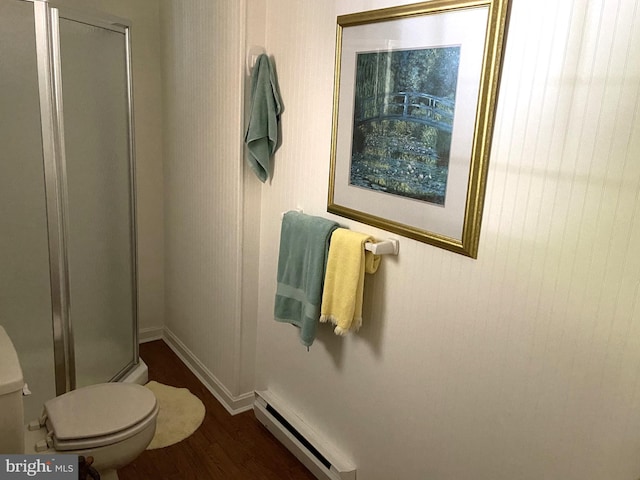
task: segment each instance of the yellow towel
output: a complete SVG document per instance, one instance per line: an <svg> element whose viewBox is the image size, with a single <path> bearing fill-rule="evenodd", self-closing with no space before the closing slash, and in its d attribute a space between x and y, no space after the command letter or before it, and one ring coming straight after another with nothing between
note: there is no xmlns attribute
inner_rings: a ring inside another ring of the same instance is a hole
<svg viewBox="0 0 640 480"><path fill-rule="evenodd" d="M364 244L374 239L367 235L338 227L331 236L322 300L320 321L324 323L329 321L336 325L334 332L338 335L345 335L350 331L355 331L359 329L362 323L362 309L364 278L364 273L376 273L381 257L364 250Z"/></svg>

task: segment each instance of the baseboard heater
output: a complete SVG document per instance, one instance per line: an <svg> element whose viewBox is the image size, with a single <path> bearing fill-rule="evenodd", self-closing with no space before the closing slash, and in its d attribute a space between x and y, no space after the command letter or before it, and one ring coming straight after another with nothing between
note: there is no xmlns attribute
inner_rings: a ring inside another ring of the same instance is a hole
<svg viewBox="0 0 640 480"><path fill-rule="evenodd" d="M356 467L345 459L326 441L318 436L302 419L286 408L282 401L268 391L255 392L254 411L256 418L320 480L356 480Z"/></svg>

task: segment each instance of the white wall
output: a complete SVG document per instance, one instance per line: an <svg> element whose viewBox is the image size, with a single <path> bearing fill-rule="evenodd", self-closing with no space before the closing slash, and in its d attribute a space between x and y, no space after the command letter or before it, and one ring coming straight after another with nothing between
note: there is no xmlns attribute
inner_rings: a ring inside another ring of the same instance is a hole
<svg viewBox="0 0 640 480"><path fill-rule="evenodd" d="M341 339L324 327L310 352L300 346L294 327L273 322L273 301L281 211L300 206L310 214L326 215L336 15L402 3L397 1L347 0L319 3L311 0L187 1L161 1L165 114L166 319L171 337L232 403L252 390L252 343L257 309L257 388L270 388L357 464L360 479L636 479L640 474L640 313L640 256L633 251L640 238L640 188L638 99L640 82L640 24L637 1L612 0L514 1L478 259L473 260L403 238L398 258L385 258L379 272L368 280L365 295L365 323L359 334ZM262 187L241 168L244 48L262 39L276 63L284 103L283 144L276 156L274 181ZM387 233L334 216L348 226L383 237Z"/></svg>
<svg viewBox="0 0 640 480"><path fill-rule="evenodd" d="M392 0L347 0L328 2L321 8L312 0L267 0L266 45L276 62L284 105L282 146L276 155L274 183L263 187L262 198L257 368L257 389L269 388L355 462L361 480L390 479L637 479L640 475L640 331L640 176L640 33L639 2L627 0L514 0L493 144L478 260L473 260L403 238L398 258L384 258L379 272L366 285L364 326L358 334L339 339L324 325L309 353L300 345L295 328L272 320L281 211L300 206L309 214L325 215L355 229L384 237L387 233L325 213L330 150L335 15L406 3Z"/></svg>
<svg viewBox="0 0 640 480"><path fill-rule="evenodd" d="M202 0L176 1L162 0L161 5L162 41L163 48L165 215L166 328L170 342L231 411L251 405L254 377L257 262L259 188L246 188L246 200L250 201L246 216L243 210L245 195L242 153L245 64L244 60L246 20L245 2L227 2Z"/></svg>

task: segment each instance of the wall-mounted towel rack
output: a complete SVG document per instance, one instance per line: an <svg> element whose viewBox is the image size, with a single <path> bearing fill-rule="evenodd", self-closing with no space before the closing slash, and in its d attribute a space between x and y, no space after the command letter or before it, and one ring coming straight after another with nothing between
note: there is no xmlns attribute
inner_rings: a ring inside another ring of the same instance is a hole
<svg viewBox="0 0 640 480"><path fill-rule="evenodd" d="M365 250L371 251L374 255L383 255L388 254L393 255L397 255L399 250L399 241L396 239L388 239L377 243L369 242L365 243Z"/></svg>
<svg viewBox="0 0 640 480"><path fill-rule="evenodd" d="M390 238L386 240L378 242L369 242L365 243L365 250L369 251L376 255L398 255L399 249L399 240ZM292 211L296 211L303 214L303 209L297 208ZM282 218L286 212L281 212L281 218Z"/></svg>

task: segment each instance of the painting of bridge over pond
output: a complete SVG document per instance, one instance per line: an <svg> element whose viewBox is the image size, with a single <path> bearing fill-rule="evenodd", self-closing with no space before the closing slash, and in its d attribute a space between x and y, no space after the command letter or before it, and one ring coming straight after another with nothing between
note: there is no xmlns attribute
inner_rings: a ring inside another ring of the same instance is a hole
<svg viewBox="0 0 640 480"><path fill-rule="evenodd" d="M328 182L327 212L473 258L477 257L488 167L510 0L485 0L478 2L463 0L430 1L337 15L335 70L330 166Z"/></svg>
<svg viewBox="0 0 640 480"><path fill-rule="evenodd" d="M441 47L358 53L356 59L353 130L349 184L354 186L419 200L437 205L445 205L460 53L460 46Z"/></svg>

